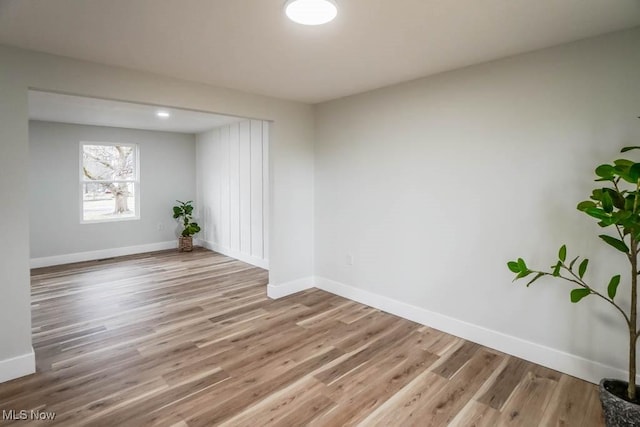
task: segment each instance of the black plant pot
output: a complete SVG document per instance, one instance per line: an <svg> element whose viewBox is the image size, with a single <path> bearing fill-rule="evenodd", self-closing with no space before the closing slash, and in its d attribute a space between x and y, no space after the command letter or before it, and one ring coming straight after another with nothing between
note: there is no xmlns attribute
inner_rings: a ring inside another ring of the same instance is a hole
<svg viewBox="0 0 640 427"><path fill-rule="evenodd" d="M618 390L626 391L628 384L627 382L611 379L602 379L599 385L600 395L600 399L602 404L606 427L636 427L640 426L640 405L638 404L629 402L619 397L611 391Z"/></svg>

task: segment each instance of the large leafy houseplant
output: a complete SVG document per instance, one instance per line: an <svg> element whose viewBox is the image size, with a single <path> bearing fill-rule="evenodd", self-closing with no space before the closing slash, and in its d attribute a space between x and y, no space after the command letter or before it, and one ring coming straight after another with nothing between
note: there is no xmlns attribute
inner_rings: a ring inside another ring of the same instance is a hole
<svg viewBox="0 0 640 427"><path fill-rule="evenodd" d="M603 187L594 189L589 200L577 204L578 210L597 220L600 227L610 229L613 233L599 235L600 239L626 257L629 263L630 283L630 306L628 310L615 299L621 280L621 275L617 274L610 278L605 291L600 291L586 281L585 276L589 262L587 258L576 257L568 261L566 244L560 247L557 260L548 271L541 271L529 268L522 258L508 262L508 268L517 275L513 281L533 275L527 283L527 287L544 276L549 276L563 280L575 286L570 293L571 302L576 303L589 296L593 296L606 302L622 316L628 329L628 384L622 398L636 404L640 401L636 388L636 350L639 333L637 304L638 260L640 241L640 164L628 159L619 159L610 164L603 164L594 169L597 176L595 181L605 183ZM623 153L640 147L626 147L621 150Z"/></svg>
<svg viewBox="0 0 640 427"><path fill-rule="evenodd" d="M197 223L193 221L193 212L194 208L191 201L184 202L177 200L179 204L173 207L173 218L177 219L181 222L183 230L179 239L179 251L191 251L193 248L193 240L192 236L201 230L201 229Z"/></svg>
<svg viewBox="0 0 640 427"><path fill-rule="evenodd" d="M193 212L194 208L191 201L184 202L177 200L179 205L173 207L173 218L178 219L182 222L183 228L181 235L184 237L190 237L200 231L201 229L197 223L193 221Z"/></svg>

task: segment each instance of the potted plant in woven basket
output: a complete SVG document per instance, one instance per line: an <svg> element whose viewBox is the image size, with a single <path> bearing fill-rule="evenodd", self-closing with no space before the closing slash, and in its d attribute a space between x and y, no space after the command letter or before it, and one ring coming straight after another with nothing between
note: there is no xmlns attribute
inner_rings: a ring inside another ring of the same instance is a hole
<svg viewBox="0 0 640 427"><path fill-rule="evenodd" d="M179 250L188 252L193 250L193 235L200 231L201 229L197 223L193 221L193 209L192 201L183 202L178 200L176 201L180 204L173 207L173 218L178 219L183 227L183 229L179 238Z"/></svg>
<svg viewBox="0 0 640 427"><path fill-rule="evenodd" d="M578 256L568 261L566 245L561 245L557 259L547 272L529 268L522 258L508 262L508 268L517 275L513 281L533 275L526 287L543 277L548 276L559 279L571 284L574 288L570 293L571 302L576 303L587 297L598 298L618 312L623 319L628 332L628 378L626 382L614 379L603 379L600 383L600 397L607 426L640 426L640 392L636 385L636 356L637 340L639 335L637 306L638 256L640 249L640 164L628 159L619 159L610 164L604 164L597 167L595 171L598 178L594 181L603 182L604 186L593 190L590 200L579 203L577 209L598 221L598 226L611 229L613 233L599 235L602 241L624 256L629 262L629 282L626 291L630 292L630 307L623 307L616 299L622 275L616 274L611 278L605 290L599 291L584 278L590 260ZM640 147L626 147L621 150L623 153Z"/></svg>

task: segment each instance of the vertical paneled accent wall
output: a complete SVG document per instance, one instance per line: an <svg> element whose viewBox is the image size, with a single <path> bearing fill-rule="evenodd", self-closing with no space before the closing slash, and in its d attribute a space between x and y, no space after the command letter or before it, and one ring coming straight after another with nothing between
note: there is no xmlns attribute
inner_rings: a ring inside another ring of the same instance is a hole
<svg viewBox="0 0 640 427"><path fill-rule="evenodd" d="M202 230L198 237L201 244L211 249L264 268L268 268L268 156L269 122L257 120L245 120L196 135L197 198L197 210Z"/></svg>

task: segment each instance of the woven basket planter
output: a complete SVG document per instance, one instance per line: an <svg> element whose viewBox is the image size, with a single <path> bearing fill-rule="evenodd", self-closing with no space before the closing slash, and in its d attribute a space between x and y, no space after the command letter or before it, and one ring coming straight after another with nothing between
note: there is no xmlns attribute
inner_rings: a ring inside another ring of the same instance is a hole
<svg viewBox="0 0 640 427"><path fill-rule="evenodd" d="M186 237L181 236L180 238L179 236L179 246L178 248L180 252L191 252L193 249L193 240L192 236Z"/></svg>

